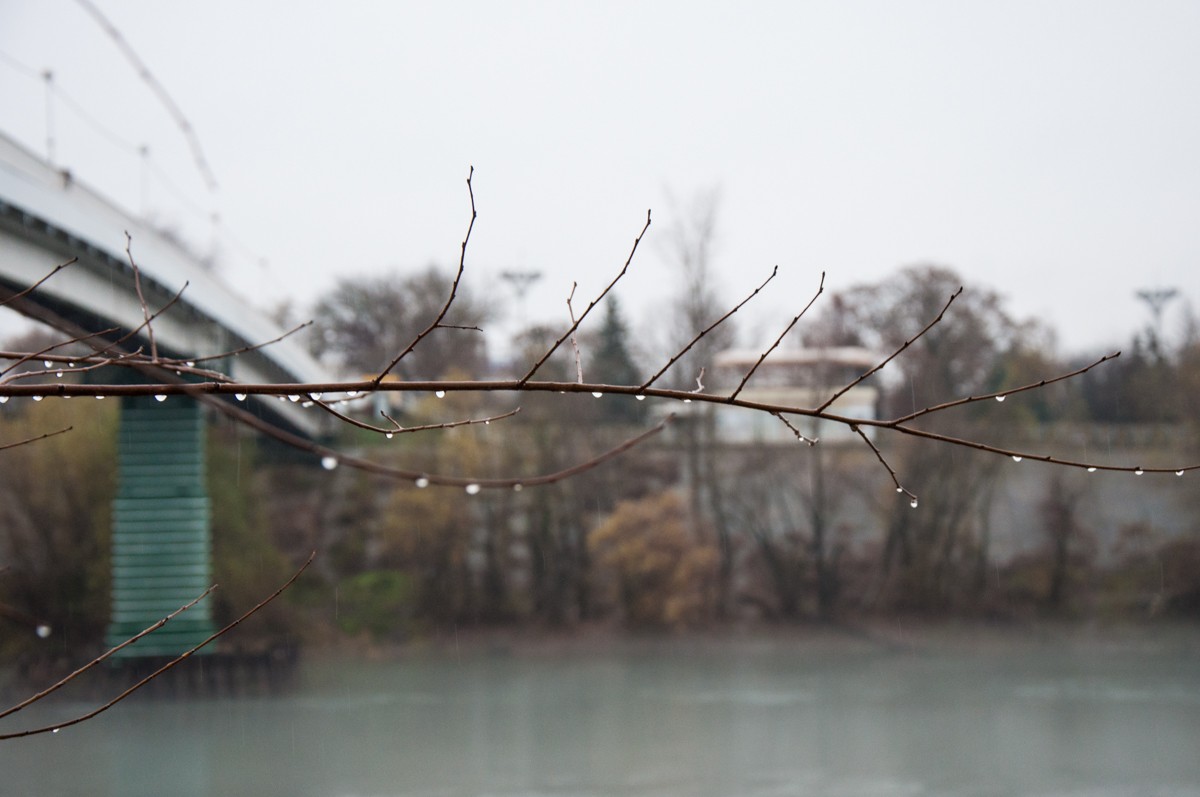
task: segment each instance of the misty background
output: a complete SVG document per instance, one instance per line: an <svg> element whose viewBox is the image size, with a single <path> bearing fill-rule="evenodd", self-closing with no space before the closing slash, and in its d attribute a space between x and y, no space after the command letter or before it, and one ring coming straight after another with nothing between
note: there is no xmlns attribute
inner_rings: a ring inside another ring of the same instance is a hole
<svg viewBox="0 0 1200 797"><path fill-rule="evenodd" d="M831 290L880 279L901 266L931 260L1008 295L1014 315L1041 318L1069 351L1119 347L1148 319L1134 291L1167 285L1195 297L1200 199L1200 58L1194 46L1200 8L1182 1L1142 6L1102 2L761 4L747 9L716 3L315 4L311 3L97 4L188 121L211 175L198 166L187 135L84 3L53 0L0 7L0 89L4 130L98 189L188 240L240 292L268 306L289 298L309 307L343 275L454 264L469 214L464 178L473 164L479 217L468 258L468 283L506 303L529 322L564 320L572 280L590 296L619 268L650 207L656 224L620 295L636 328L644 326L668 293L670 270L661 237L699 191L720 194L714 263L721 287L731 295L747 292L779 263L782 275L755 309L756 324L773 330L798 310L825 269ZM522 307L496 277L505 270L542 272ZM1175 302L1163 324L1167 337L1177 332L1184 303ZM48 112L46 69L55 95Z"/></svg>

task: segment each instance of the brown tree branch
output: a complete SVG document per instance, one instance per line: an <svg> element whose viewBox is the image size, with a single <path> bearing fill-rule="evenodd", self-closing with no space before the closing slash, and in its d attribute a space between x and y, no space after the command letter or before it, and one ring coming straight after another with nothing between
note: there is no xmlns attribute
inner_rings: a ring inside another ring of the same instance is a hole
<svg viewBox="0 0 1200 797"><path fill-rule="evenodd" d="M2 451L37 442L52 437L69 432L73 430L73 425L67 427L11 443L0 444L0 451ZM4 716L0 713L0 717Z"/></svg>
<svg viewBox="0 0 1200 797"><path fill-rule="evenodd" d="M589 305L567 331L550 346L530 369L517 383L523 385L528 382L541 367L557 350L567 338L572 336L590 312L612 289L616 284L627 272L640 243L651 223L651 211L648 209L645 224L635 239L630 252L621 270L613 279Z"/></svg>
<svg viewBox="0 0 1200 797"><path fill-rule="evenodd" d="M771 415L781 421L800 441L805 443L811 447L819 442L819 438L809 438L805 435L785 417L782 413L772 411Z"/></svg>
<svg viewBox="0 0 1200 797"><path fill-rule="evenodd" d="M467 185L470 201L471 215L466 234L462 242L459 262L457 271L452 283L448 298L432 323L424 330L399 354L372 380L373 385L378 386L400 361L415 349L417 345L436 329L443 326L442 322L456 297L458 288L465 269L465 258L469 241L477 216L472 184L473 172L473 166L471 166L467 180Z"/></svg>
<svg viewBox="0 0 1200 797"><path fill-rule="evenodd" d="M0 299L0 307L22 298L32 293L52 277L65 268L77 262L79 258L73 258L63 263L57 265L44 276L28 287L3 299Z"/></svg>
<svg viewBox="0 0 1200 797"><path fill-rule="evenodd" d="M153 328L151 324L151 315L142 290L140 271L131 253L132 239L129 232L125 231L126 244L125 251L134 276L134 284L144 318L144 325L146 329L149 341L152 361L158 361L157 348Z"/></svg>
<svg viewBox="0 0 1200 797"><path fill-rule="evenodd" d="M182 662L217 639L225 635L273 601L294 583L315 558L315 550L300 568L279 588L252 608L230 623L207 637L202 641L143 678L104 704L93 710L61 723L15 732L0 734L0 741L48 733L56 733L63 729L89 720L103 713Z"/></svg>
<svg viewBox="0 0 1200 797"><path fill-rule="evenodd" d="M195 598L128 639L98 656L50 686L0 713L0 719L7 717L43 699L108 659L121 650L135 643L144 637L160 628L180 614L191 608L214 591L218 586L214 584Z"/></svg>
<svg viewBox="0 0 1200 797"><path fill-rule="evenodd" d="M840 397L869 377L880 370L906 350L915 342L923 336L934 326L941 321L946 312L954 301L963 292L961 285L949 298L937 316L915 335L910 339L906 340L903 344L884 360L839 390L819 407L818 411L824 411Z"/></svg>
<svg viewBox="0 0 1200 797"><path fill-rule="evenodd" d="M770 276L750 294L730 310L696 335L689 343L671 357L661 369L648 380L641 385L642 390L650 387L656 381L705 336L734 314L762 290L776 275L779 267L775 265Z"/></svg>
<svg viewBox="0 0 1200 797"><path fill-rule="evenodd" d="M1082 375L1095 367L1120 356L1121 352L1117 351L1102 357L1086 366L1071 372L1018 387L978 396L970 396L936 405L893 419L892 423L899 425L924 416L956 407L989 399L993 399L1002 402L1009 396L1028 391L1037 389Z"/></svg>
<svg viewBox="0 0 1200 797"><path fill-rule="evenodd" d="M895 486L897 492L905 495L910 499L909 503L912 508L917 508L918 504L918 497L913 493L902 486L895 471L883 456L881 452L871 439L866 435L858 425L851 425L851 430L857 434L872 451L889 474Z"/></svg>
<svg viewBox="0 0 1200 797"><path fill-rule="evenodd" d="M792 320L774 342L760 357L744 376L738 386L729 397L730 402L735 400L749 380L767 357L773 351L778 347L784 338L793 328L820 296L824 291L825 272L822 272L819 285L816 294L811 298L806 306Z"/></svg>
<svg viewBox="0 0 1200 797"><path fill-rule="evenodd" d="M520 411L519 407L502 414L475 419L468 419L457 421L409 427L405 427L385 412L380 410L380 415L391 423L393 427L381 427L360 421L335 409L327 402L319 400L311 400L313 404L343 422L360 429L385 435L390 438L396 434L445 429L481 424L485 425L514 416Z"/></svg>

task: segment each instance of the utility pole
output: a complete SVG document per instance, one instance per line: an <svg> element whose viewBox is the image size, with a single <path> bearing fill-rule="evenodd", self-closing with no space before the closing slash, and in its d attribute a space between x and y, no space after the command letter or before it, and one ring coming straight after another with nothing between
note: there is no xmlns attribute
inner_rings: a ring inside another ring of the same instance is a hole
<svg viewBox="0 0 1200 797"><path fill-rule="evenodd" d="M1136 292L1136 296L1149 306L1152 316L1150 349L1157 356L1162 357L1162 319L1163 311L1167 303L1178 296L1178 290L1174 288L1159 287L1161 288L1144 289Z"/></svg>
<svg viewBox="0 0 1200 797"><path fill-rule="evenodd" d="M519 305L518 333L522 331L527 321L525 300L530 287L543 276L541 271L528 271L506 270L500 274L501 279L510 284L517 297Z"/></svg>

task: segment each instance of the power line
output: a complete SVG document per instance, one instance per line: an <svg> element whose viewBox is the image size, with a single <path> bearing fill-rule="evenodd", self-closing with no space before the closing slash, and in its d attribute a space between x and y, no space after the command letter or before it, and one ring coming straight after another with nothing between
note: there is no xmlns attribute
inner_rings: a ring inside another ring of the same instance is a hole
<svg viewBox="0 0 1200 797"><path fill-rule="evenodd" d="M198 137L193 127L174 100L125 39L118 29L88 0L75 0L78 4L93 17L130 63L141 79L151 90L170 114L188 142L191 149L196 166L210 191L215 191L217 183L204 154Z"/></svg>

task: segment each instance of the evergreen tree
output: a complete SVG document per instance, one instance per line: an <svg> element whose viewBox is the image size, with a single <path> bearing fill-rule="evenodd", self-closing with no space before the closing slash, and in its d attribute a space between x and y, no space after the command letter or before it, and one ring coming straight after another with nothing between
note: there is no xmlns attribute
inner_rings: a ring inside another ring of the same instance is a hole
<svg viewBox="0 0 1200 797"><path fill-rule="evenodd" d="M607 384L618 385L640 384L641 378L630 352L628 342L629 332L615 295L609 301L601 328L596 352L589 365L589 379ZM636 423L643 418L642 404L629 397L617 396L604 403L601 417L608 422Z"/></svg>

